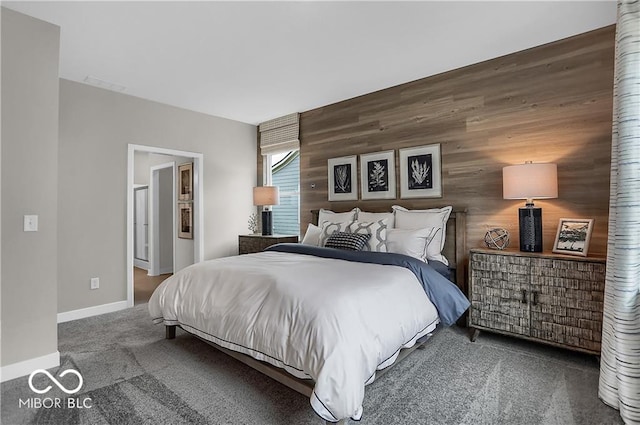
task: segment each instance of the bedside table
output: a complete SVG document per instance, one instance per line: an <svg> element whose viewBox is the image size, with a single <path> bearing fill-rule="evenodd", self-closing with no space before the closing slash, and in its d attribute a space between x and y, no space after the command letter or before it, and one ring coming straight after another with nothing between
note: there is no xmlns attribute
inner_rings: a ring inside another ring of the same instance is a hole
<svg viewBox="0 0 640 425"><path fill-rule="evenodd" d="M270 235L253 234L249 235L239 235L239 254L246 254L260 252L269 246L281 243L298 243L298 235Z"/></svg>
<svg viewBox="0 0 640 425"><path fill-rule="evenodd" d="M508 250L471 249L469 263L469 297L472 305L467 322L472 331L471 340L475 340L480 329L490 331L598 355L600 355L606 260L602 257L576 257L547 253L532 253Z"/></svg>

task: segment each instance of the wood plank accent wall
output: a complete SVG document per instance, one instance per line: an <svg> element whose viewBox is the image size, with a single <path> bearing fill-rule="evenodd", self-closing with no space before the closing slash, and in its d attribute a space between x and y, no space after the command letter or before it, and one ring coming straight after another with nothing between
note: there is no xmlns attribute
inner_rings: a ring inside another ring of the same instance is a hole
<svg viewBox="0 0 640 425"><path fill-rule="evenodd" d="M356 206L369 211L388 211L394 203L410 208L427 208L448 205L468 210L467 223L468 247L481 247L487 227L505 227L511 232L511 246L518 247L518 209L525 201L502 199L502 167L527 161L558 163L559 199L534 202L543 208L544 250L552 250L559 218L595 218L595 223L589 253L603 255L606 251L608 212L615 26L610 26L570 38L301 113L301 235L311 220L310 210L322 208L344 211ZM362 154L392 149L396 150L397 200L380 200L329 202L327 194L327 159L335 157ZM400 199L398 149L441 143L443 197L438 199Z"/></svg>

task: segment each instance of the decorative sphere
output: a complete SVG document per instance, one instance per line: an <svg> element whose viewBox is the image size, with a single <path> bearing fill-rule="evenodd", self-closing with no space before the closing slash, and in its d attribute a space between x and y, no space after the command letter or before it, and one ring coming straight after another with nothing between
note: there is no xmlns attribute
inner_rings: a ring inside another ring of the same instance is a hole
<svg viewBox="0 0 640 425"><path fill-rule="evenodd" d="M510 238L509 232L503 228L495 228L487 231L484 238L484 241L488 248L502 250L509 246Z"/></svg>

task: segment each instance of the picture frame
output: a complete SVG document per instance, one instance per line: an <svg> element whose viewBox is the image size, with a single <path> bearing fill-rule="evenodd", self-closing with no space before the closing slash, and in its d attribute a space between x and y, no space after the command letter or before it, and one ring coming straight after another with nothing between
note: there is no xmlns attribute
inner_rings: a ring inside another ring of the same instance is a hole
<svg viewBox="0 0 640 425"><path fill-rule="evenodd" d="M421 198L439 198L443 196L442 188L441 167L441 153L440 144L433 144L418 147L399 149L400 167L400 195L402 199Z"/></svg>
<svg viewBox="0 0 640 425"><path fill-rule="evenodd" d="M179 212L178 233L178 237L184 239L193 239L193 204L188 202L183 202L179 203L178 202Z"/></svg>
<svg viewBox="0 0 640 425"><path fill-rule="evenodd" d="M355 156L348 156L328 159L328 201L358 200L357 177L357 157Z"/></svg>
<svg viewBox="0 0 640 425"><path fill-rule="evenodd" d="M189 201L193 199L193 163L187 163L179 165L178 170L178 177L179 201Z"/></svg>
<svg viewBox="0 0 640 425"><path fill-rule="evenodd" d="M582 219L560 218L556 236L553 248L553 252L562 254L575 255L586 257L593 228L594 219Z"/></svg>
<svg viewBox="0 0 640 425"><path fill-rule="evenodd" d="M360 181L361 189L361 199L365 200L372 199L396 199L395 151L389 151L379 152L360 155L360 163L361 177Z"/></svg>

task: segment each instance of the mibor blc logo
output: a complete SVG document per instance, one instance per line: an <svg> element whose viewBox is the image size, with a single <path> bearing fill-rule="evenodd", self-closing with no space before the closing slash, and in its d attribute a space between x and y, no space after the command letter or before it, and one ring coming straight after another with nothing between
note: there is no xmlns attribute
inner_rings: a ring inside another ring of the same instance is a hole
<svg viewBox="0 0 640 425"><path fill-rule="evenodd" d="M44 394L48 392L52 389L51 384L42 390L35 388L33 384L33 380L34 376L40 373L45 375L64 392L69 395L77 393L83 385L83 379L80 373L73 369L68 369L61 373L58 377L63 377L68 374L73 374L78 377L78 386L70 391L65 387L57 380L47 371L43 369L37 369L30 374L28 383L32 391L38 394Z"/></svg>
<svg viewBox="0 0 640 425"><path fill-rule="evenodd" d="M69 397L64 399L48 397L43 398L37 397L32 397L25 399L19 399L19 407L34 408L44 408L48 409L53 408L75 408L79 409L92 407L92 400L88 397L82 399ZM77 376L78 383L76 387L70 389L66 387L57 379L46 370L42 369L37 369L29 375L28 383L31 390L37 394L45 394L52 390L53 386L49 385L42 389L35 386L33 381L35 376L39 374L45 375L50 381L62 391L68 395L76 394L83 387L83 377L79 372L73 369L68 369L59 374L58 377L61 378L69 374Z"/></svg>

